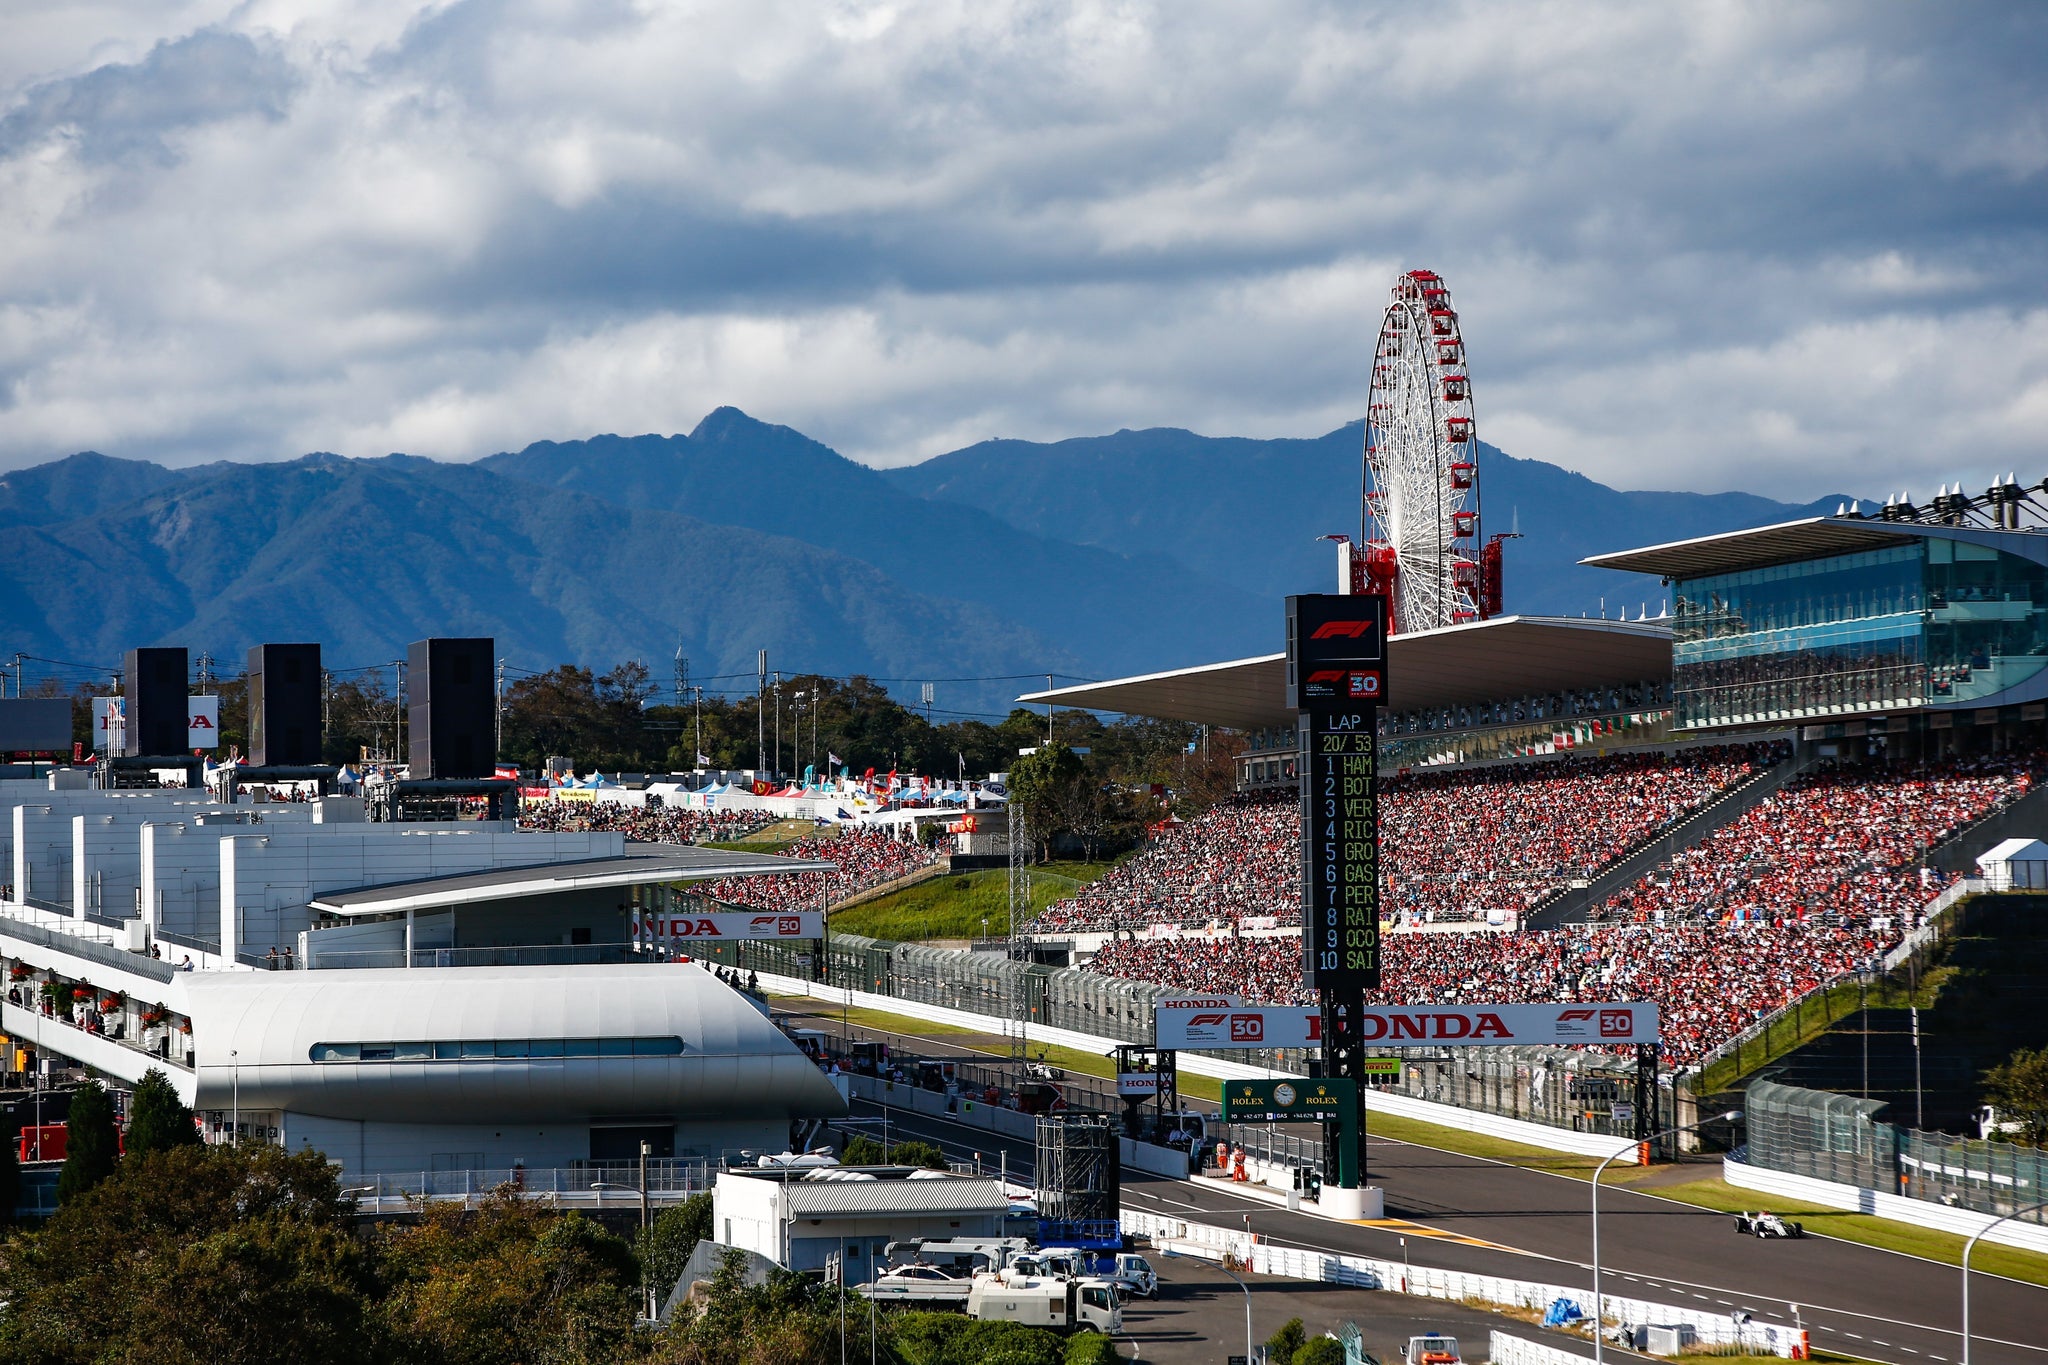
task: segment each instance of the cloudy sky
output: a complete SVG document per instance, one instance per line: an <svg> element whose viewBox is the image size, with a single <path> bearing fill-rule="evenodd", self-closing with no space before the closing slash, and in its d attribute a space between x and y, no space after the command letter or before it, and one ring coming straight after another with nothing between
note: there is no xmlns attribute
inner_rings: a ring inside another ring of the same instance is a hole
<svg viewBox="0 0 2048 1365"><path fill-rule="evenodd" d="M1251 436L1315 435L1363 414L1372 334L1395 272L1422 265L1447 277L1464 319L1482 436L1626 487L1745 489L1792 498L2048 474L2048 7L1950 4L1049 4L460 0L11 0L0 12L0 469L87 449L172 463L392 451L465 459L542 438L687 429L730 402L876 464L900 464L992 436L1048 439L1160 424Z"/></svg>

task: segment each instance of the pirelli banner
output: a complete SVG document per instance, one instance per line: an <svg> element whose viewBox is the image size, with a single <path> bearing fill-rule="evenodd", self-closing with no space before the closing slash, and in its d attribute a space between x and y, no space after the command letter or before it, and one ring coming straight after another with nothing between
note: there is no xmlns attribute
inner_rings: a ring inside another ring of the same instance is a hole
<svg viewBox="0 0 2048 1365"><path fill-rule="evenodd" d="M1647 1002L1608 1003L1369 1006L1360 1011L1360 1042L1378 1046L1555 1046L1656 1044L1659 1040L1658 1006ZM1164 1001L1155 1014L1155 1046L1161 1050L1295 1048L1321 1045L1320 1018L1314 1007L1238 1006L1225 997L1212 1002Z"/></svg>
<svg viewBox="0 0 2048 1365"><path fill-rule="evenodd" d="M824 937L824 915L820 912L755 913L741 912L717 912L701 914L644 914L639 917L637 929L643 941L668 942L694 941L703 942L774 939L818 939Z"/></svg>

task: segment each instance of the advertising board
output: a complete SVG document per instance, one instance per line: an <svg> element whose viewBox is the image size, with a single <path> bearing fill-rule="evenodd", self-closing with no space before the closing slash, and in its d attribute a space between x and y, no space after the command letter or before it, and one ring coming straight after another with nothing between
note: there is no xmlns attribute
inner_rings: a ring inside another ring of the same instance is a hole
<svg viewBox="0 0 2048 1365"><path fill-rule="evenodd" d="M1359 1013L1360 1042L1387 1046L1626 1045L1659 1042L1659 1008L1650 1002L1579 1002L1571 1003L1477 1005L1366 1006ZM1177 1003L1171 1010L1163 1002L1155 1015L1155 1046L1164 1049L1241 1049L1299 1047L1321 1043L1318 1012L1310 1007L1244 1006L1191 1007Z"/></svg>
<svg viewBox="0 0 2048 1365"><path fill-rule="evenodd" d="M218 745L219 723L219 696L215 694L188 696L188 720L187 749L215 749Z"/></svg>
<svg viewBox="0 0 2048 1365"><path fill-rule="evenodd" d="M1117 1091L1120 1096L1129 1097L1149 1097L1158 1094L1159 1075L1155 1072L1120 1072L1117 1078Z"/></svg>
<svg viewBox="0 0 2048 1365"><path fill-rule="evenodd" d="M1262 1121L1316 1121L1326 1119L1342 1120L1356 1113L1356 1082L1343 1078L1231 1081L1222 1088L1223 1115L1225 1122Z"/></svg>
<svg viewBox="0 0 2048 1365"><path fill-rule="evenodd" d="M60 698L18 698L0 699L0 755L15 753L60 753L72 747L70 699Z"/></svg>
<svg viewBox="0 0 2048 1365"><path fill-rule="evenodd" d="M664 941L722 941L761 939L816 939L824 937L824 916L819 911L770 913L720 912L700 914L644 914L639 917L639 929L642 936Z"/></svg>

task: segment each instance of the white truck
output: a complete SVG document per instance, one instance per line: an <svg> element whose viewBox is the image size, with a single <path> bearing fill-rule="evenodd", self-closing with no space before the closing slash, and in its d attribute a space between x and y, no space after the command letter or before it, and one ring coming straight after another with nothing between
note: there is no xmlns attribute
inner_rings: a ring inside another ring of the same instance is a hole
<svg viewBox="0 0 2048 1365"><path fill-rule="evenodd" d="M1007 1274L975 1276L966 1304L967 1316L982 1321L1009 1321L1061 1331L1116 1333L1122 1329L1122 1310L1114 1285L1099 1279L1080 1280Z"/></svg>
<svg viewBox="0 0 2048 1365"><path fill-rule="evenodd" d="M1017 1257L1031 1251L1030 1241L1019 1237L1004 1238L914 1239L889 1242L885 1248L885 1255L891 1268L916 1264L933 1265L966 1276L979 1271L995 1272L1007 1268Z"/></svg>
<svg viewBox="0 0 2048 1365"><path fill-rule="evenodd" d="M1461 1365L1462 1360L1457 1339L1436 1332L1409 1338L1403 1353L1403 1365Z"/></svg>
<svg viewBox="0 0 2048 1365"><path fill-rule="evenodd" d="M1077 1248L1048 1248L1012 1258L1010 1265L1023 1273L1076 1279L1093 1278L1105 1279L1117 1288L1121 1297L1155 1298L1159 1292L1156 1271L1143 1256L1130 1253L1093 1253Z"/></svg>

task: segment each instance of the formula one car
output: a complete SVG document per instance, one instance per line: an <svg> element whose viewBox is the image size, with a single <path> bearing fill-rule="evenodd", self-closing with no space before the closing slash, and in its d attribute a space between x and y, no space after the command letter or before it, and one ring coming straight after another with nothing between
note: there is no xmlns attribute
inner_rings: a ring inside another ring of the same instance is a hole
<svg viewBox="0 0 2048 1365"><path fill-rule="evenodd" d="M1803 1224L1784 1219L1778 1215L1767 1211L1759 1211L1754 1213L1744 1212L1736 1214L1734 1223L1735 1229L1740 1234L1756 1236L1760 1239L1771 1238L1804 1238Z"/></svg>

